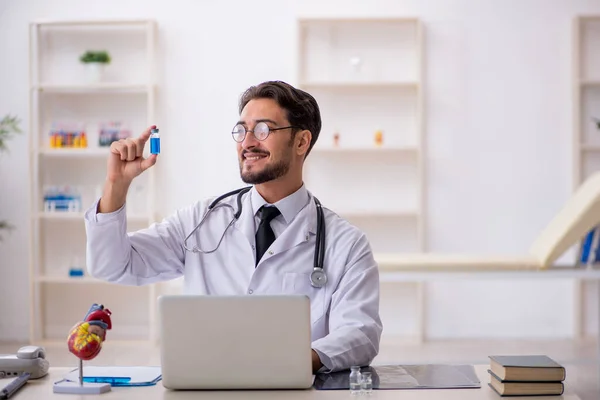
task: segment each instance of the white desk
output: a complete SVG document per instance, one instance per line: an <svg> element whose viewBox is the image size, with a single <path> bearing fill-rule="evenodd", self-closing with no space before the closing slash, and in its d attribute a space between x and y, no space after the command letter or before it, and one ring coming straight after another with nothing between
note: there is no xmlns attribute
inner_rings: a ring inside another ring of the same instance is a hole
<svg viewBox="0 0 600 400"><path fill-rule="evenodd" d="M297 399L301 400L308 399L387 399L420 400L496 400L503 399L487 385L489 378L487 365L476 365L475 369L481 382L481 389L419 390L376 390L369 396L351 396L349 391L320 391L312 389L308 390L268 391L170 391L164 388L160 382L156 386L144 387L114 387L111 392L100 395L93 395L85 396L65 394L54 394L52 384L61 379L72 368L51 368L49 374L44 378L29 381L12 399L18 400L59 399L82 400L141 399L145 400L166 399L216 399L231 400L254 399L258 400L269 399ZM536 397L536 400L580 400L578 396L572 394L574 389L566 386L564 396ZM511 397L511 399L531 400L533 397Z"/></svg>

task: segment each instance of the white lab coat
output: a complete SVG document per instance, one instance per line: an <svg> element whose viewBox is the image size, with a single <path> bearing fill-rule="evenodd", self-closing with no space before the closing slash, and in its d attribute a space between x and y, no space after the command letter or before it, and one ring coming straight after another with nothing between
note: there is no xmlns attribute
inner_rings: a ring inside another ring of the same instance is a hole
<svg viewBox="0 0 600 400"><path fill-rule="evenodd" d="M186 294L220 295L261 294L304 294L310 297L311 309L312 347L319 355L324 366L320 371L329 372L346 369L353 365L368 365L378 353L382 326L379 314L379 272L369 244L363 233L330 210L323 206L326 225L326 249L324 259L324 267L329 283L322 289L311 287L309 277L313 268L317 221L316 206L312 200L304 207L275 241L256 267L254 246L256 229L249 193L243 195L243 210L238 221L228 229L217 251L207 254L187 252L183 246L184 239L200 221L212 199L198 202L143 230L127 233L125 207L109 214L96 214L97 200L85 214L87 237L87 266L91 276L111 282L129 285L143 285L183 277ZM220 206L212 212L188 242L190 248L199 241L207 251L214 248L233 216L232 209ZM221 201L237 209L235 195Z"/></svg>

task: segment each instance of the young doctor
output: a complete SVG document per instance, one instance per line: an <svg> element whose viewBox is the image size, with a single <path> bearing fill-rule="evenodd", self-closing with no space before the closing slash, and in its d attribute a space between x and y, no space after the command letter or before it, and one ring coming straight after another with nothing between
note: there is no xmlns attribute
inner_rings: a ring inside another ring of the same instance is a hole
<svg viewBox="0 0 600 400"><path fill-rule="evenodd" d="M152 126L137 138L124 139L111 144L103 195L84 213L87 236L87 265L91 276L118 284L141 285L183 277L187 294L223 295L258 294L304 294L310 297L313 372L334 372L355 365L368 365L378 353L382 327L379 312L379 272L368 241L363 233L333 212L323 207L304 185L302 175L303 165L321 130L320 110L316 101L310 94L279 81L270 81L249 88L240 99L240 118L233 128L232 136L236 143L241 179L252 186L250 190L225 197L208 210L215 199L200 201L143 230L130 233L126 231L125 201L129 186L135 178L156 163L157 155L142 157ZM317 239L325 241L322 265L318 265L319 254L315 254ZM241 209L238 219L233 215ZM200 227L193 231L205 216ZM323 227L325 235L318 233Z"/></svg>

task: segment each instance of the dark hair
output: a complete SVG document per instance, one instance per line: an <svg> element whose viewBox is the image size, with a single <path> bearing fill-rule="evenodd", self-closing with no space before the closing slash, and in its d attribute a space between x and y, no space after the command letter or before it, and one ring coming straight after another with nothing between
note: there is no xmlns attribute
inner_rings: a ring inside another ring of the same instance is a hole
<svg viewBox="0 0 600 400"><path fill-rule="evenodd" d="M312 135L311 142L305 157L309 154L311 150L318 138L322 125L319 107L314 97L305 91L296 88L282 81L267 81L256 86L252 86L245 91L241 97L239 107L240 114L249 101L260 98L267 98L275 100L286 112L288 121L295 127L305 130L309 130Z"/></svg>

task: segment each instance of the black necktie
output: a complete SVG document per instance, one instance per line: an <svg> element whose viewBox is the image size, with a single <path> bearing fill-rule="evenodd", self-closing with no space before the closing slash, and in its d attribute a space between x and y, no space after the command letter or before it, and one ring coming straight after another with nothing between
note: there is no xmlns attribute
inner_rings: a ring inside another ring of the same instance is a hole
<svg viewBox="0 0 600 400"><path fill-rule="evenodd" d="M270 225L271 220L280 215L280 211L275 207L268 207L262 206L259 211L261 220L256 235L256 266L266 251L275 240L275 235Z"/></svg>

